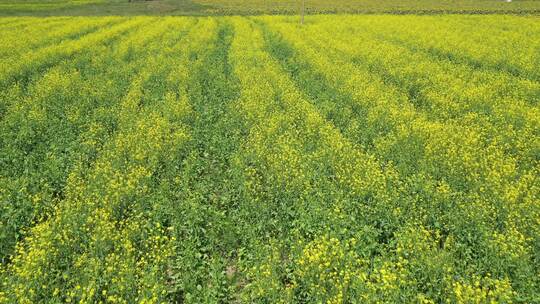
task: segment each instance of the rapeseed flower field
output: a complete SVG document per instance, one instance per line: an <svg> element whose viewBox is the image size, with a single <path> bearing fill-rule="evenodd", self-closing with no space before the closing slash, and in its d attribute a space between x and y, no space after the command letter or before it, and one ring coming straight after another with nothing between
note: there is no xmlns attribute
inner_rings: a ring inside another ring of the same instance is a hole
<svg viewBox="0 0 540 304"><path fill-rule="evenodd" d="M296 16L148 17L1 17L0 23L0 303L540 303L540 38L540 22L537 16L483 15L398 16L386 15L316 15L300 25Z"/></svg>

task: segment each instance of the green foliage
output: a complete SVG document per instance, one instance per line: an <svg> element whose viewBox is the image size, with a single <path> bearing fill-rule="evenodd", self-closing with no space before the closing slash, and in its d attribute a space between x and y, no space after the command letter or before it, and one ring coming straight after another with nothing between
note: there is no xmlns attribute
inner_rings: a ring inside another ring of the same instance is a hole
<svg viewBox="0 0 540 304"><path fill-rule="evenodd" d="M540 303L540 131L538 53L540 28L535 17L489 16L313 16L301 27L295 17L162 17L46 18L36 24L36 17L0 19L0 102L0 303L235 303Z"/></svg>
<svg viewBox="0 0 540 304"><path fill-rule="evenodd" d="M222 15L260 15L277 14L298 15L302 4L301 0L0 0L0 16L105 16L118 15L129 16L152 15L188 15L193 16ZM536 0L516 0L509 2L502 0L402 0L398 1L390 0L305 0L305 13L310 14L359 14L389 13L398 14L443 14L450 13L471 14L501 13L522 14L538 14L540 10L540 3Z"/></svg>

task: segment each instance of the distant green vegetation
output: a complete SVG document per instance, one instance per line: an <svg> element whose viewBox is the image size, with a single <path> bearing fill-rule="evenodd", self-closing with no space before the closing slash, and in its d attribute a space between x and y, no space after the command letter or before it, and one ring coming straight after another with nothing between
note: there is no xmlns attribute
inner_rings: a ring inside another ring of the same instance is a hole
<svg viewBox="0 0 540 304"><path fill-rule="evenodd" d="M134 0L130 2L126 0L47 0L43 1L35 0L0 0L0 16L34 15L39 16L70 15L82 15L86 16L95 15L239 15L262 14L297 14L302 0L156 0L148 1ZM306 9L308 13L420 13L424 14L433 13L503 13L526 14L540 12L540 0L515 0L510 3L500 0L346 0L341 1L323 0L306 0Z"/></svg>
<svg viewBox="0 0 540 304"><path fill-rule="evenodd" d="M531 12L540 10L540 1L516 1L509 3L498 0L378 0L344 0L340 1L326 0L305 0L307 12L316 13L414 13L451 12ZM204 5L208 7L205 11L217 14L237 14L294 13L298 13L301 2L300 0L194 0L199 4Z"/></svg>
<svg viewBox="0 0 540 304"><path fill-rule="evenodd" d="M73 9L73 8L95 4L103 2L102 0L74 0L70 1L60 0L31 1L11 0L2 0L0 3L0 12L4 14L16 13L23 12L29 13L48 12L55 12L67 9Z"/></svg>

